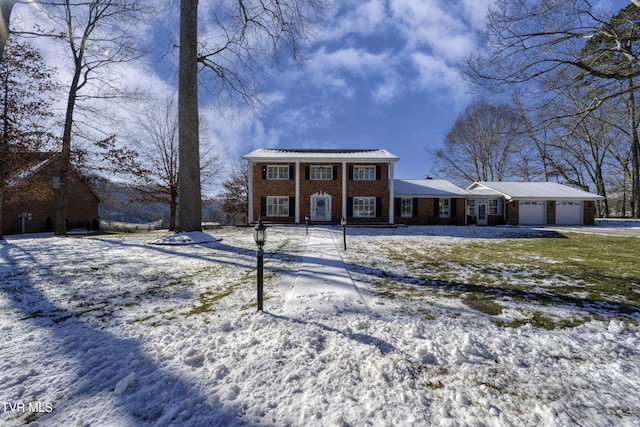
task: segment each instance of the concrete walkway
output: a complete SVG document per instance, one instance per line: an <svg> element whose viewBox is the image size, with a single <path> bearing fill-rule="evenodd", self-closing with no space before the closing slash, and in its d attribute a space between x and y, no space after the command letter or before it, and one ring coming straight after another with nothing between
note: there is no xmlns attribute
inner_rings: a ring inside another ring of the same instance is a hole
<svg viewBox="0 0 640 427"><path fill-rule="evenodd" d="M367 310L368 308L357 287L348 272L336 245L333 235L339 234L327 228L312 228L310 232L307 248L292 288L283 307L283 314L293 317L312 317L319 314L331 314Z"/></svg>

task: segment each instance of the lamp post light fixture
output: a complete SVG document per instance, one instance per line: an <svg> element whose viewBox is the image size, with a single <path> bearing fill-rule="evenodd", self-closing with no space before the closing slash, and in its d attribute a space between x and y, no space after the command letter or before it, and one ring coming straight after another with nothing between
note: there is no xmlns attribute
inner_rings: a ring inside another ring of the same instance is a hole
<svg viewBox="0 0 640 427"><path fill-rule="evenodd" d="M346 242L346 228L347 222L345 218L341 218L341 223L343 231L343 237L344 249L346 252L347 247Z"/></svg>
<svg viewBox="0 0 640 427"><path fill-rule="evenodd" d="M266 226L262 222L261 217L254 229L254 239L258 247L257 252L257 312L263 311L263 263L264 253L263 248L267 239L267 235Z"/></svg>
<svg viewBox="0 0 640 427"><path fill-rule="evenodd" d="M310 213L306 214L304 220L305 218L306 230L306 235L308 235L308 230L310 222Z"/></svg>

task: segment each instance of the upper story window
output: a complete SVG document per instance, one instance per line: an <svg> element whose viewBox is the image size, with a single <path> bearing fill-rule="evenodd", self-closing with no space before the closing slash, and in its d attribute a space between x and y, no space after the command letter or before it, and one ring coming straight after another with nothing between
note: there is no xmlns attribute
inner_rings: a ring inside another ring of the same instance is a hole
<svg viewBox="0 0 640 427"><path fill-rule="evenodd" d="M290 167L287 165L267 165L266 178L272 180L285 180L290 178Z"/></svg>
<svg viewBox="0 0 640 427"><path fill-rule="evenodd" d="M404 218L411 218L413 215L413 199L411 198L401 198L401 217Z"/></svg>
<svg viewBox="0 0 640 427"><path fill-rule="evenodd" d="M309 171L309 178L312 180L333 180L333 166L310 166Z"/></svg>
<svg viewBox="0 0 640 427"><path fill-rule="evenodd" d="M376 166L353 166L353 180L376 180Z"/></svg>

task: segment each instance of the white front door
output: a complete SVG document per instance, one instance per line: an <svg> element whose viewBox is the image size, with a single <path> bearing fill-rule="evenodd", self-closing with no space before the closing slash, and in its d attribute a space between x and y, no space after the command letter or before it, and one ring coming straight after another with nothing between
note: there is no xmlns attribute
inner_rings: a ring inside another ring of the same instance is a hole
<svg viewBox="0 0 640 427"><path fill-rule="evenodd" d="M479 225L487 225L488 223L487 210L487 203L481 202L477 204L477 215L476 224Z"/></svg>
<svg viewBox="0 0 640 427"><path fill-rule="evenodd" d="M313 221L331 221L331 196L323 193L324 194L316 194L311 196L311 212L310 219Z"/></svg>

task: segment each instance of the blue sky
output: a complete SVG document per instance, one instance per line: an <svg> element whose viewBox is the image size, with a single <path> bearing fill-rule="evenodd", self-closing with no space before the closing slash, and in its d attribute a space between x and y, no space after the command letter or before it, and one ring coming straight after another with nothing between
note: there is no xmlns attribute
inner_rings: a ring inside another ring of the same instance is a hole
<svg viewBox="0 0 640 427"><path fill-rule="evenodd" d="M257 148L383 148L401 157L395 168L396 178L421 178L428 175L438 178L429 152L440 147L447 133L473 96L458 74L458 64L477 49L475 42L476 32L483 27L490 0L336 0L327 9L323 20L316 25L311 43L306 47L303 67L284 65L269 76L263 76L262 89L265 101L257 111L246 108L228 108L209 98L201 97L201 119L207 124L201 138L218 145L227 165L240 161L241 156ZM167 15L138 30L137 34L156 45L158 52L143 63L123 65L115 74L126 87L141 87L160 98L174 93L177 82L177 55L178 25L176 13ZM134 127L131 121L150 101L141 98L128 106L116 105L100 107L113 110L101 117L111 116L114 121L97 123L109 134ZM60 80L64 83L70 79L64 46L43 46L49 65L57 67ZM11 28L27 26L37 20L41 25L47 18L34 16L36 6L16 5ZM200 1L200 8L209 7L209 1ZM608 0L600 0L600 4L612 7ZM60 109L64 109L65 98L61 96ZM613 0L615 4L623 5L627 1Z"/></svg>
<svg viewBox="0 0 640 427"><path fill-rule="evenodd" d="M384 148L401 157L395 169L398 178L419 178L433 174L429 151L439 147L449 129L471 98L457 71L458 62L474 51L474 31L482 25L489 0L459 0L451 1L429 0L342 0L327 11L323 21L316 26L314 39L306 50L303 68L290 67L278 70L263 85L267 101L258 115L250 111L221 114L212 105L203 115L231 158L240 156L260 147L281 148Z"/></svg>

